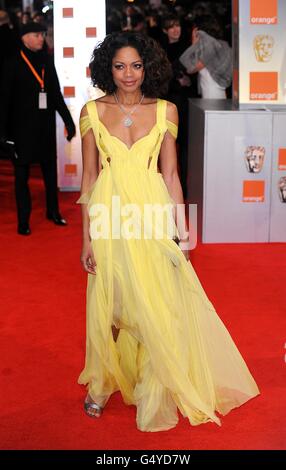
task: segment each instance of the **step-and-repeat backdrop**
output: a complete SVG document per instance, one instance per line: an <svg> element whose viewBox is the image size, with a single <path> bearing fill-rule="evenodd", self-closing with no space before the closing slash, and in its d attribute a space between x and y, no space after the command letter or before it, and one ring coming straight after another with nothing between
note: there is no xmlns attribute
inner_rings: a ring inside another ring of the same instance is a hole
<svg viewBox="0 0 286 470"><path fill-rule="evenodd" d="M235 51L234 92L236 100L239 104L239 108L257 108L261 107L274 108L286 106L286 0L233 0L234 47Z"/></svg>
<svg viewBox="0 0 286 470"><path fill-rule="evenodd" d="M233 96L234 110L229 113L228 118L231 125L228 135L224 139L224 145L213 159L206 190L212 196L210 189L214 186L213 177L220 171L220 186L208 207L211 221L215 213L220 220L233 217L231 224L219 233L219 228L214 224L208 223L209 233L208 240L221 240L226 236L226 241L286 241L286 82L286 0L233 0L233 53L234 60L233 83ZM225 137L225 124L219 130L219 121L213 125L218 127L211 144L219 146L219 132ZM214 206L219 202L216 196L222 190L227 196L218 213ZM227 170L228 165L234 165L233 177ZM229 191L230 184L237 189L232 197ZM221 116L222 122L226 116ZM234 159L229 159L231 153Z"/></svg>
<svg viewBox="0 0 286 470"><path fill-rule="evenodd" d="M78 190L80 186L82 169L81 158L81 144L79 130L79 117L82 106L89 100L102 95L101 91L92 87L90 78L89 65L93 49L106 36L106 21L105 0L54 0L54 29L55 63L63 95L77 127L77 135L70 143L66 139L66 133L62 119L57 115L57 140L59 187L64 190Z"/></svg>

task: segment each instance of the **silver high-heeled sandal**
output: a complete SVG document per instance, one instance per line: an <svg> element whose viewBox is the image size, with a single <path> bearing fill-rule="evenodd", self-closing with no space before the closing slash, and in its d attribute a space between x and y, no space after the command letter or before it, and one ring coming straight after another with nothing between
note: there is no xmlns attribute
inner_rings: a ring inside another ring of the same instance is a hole
<svg viewBox="0 0 286 470"><path fill-rule="evenodd" d="M102 415L103 409L103 407L92 401L91 402L87 401L87 397L84 402L84 410L87 415L92 418L98 418Z"/></svg>

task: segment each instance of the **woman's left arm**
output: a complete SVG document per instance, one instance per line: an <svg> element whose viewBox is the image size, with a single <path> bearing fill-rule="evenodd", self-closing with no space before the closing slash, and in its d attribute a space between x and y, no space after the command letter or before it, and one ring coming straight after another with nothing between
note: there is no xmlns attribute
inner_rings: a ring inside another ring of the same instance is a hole
<svg viewBox="0 0 286 470"><path fill-rule="evenodd" d="M160 166L162 175L170 195L176 205L175 210L175 219L180 236L181 241L184 242L188 241L188 230L185 218L185 214L183 193L178 173L177 162L176 140L168 130L165 134L161 147L160 154ZM167 120L172 122L178 126L178 113L176 105L170 102L167 102L167 114L166 116Z"/></svg>

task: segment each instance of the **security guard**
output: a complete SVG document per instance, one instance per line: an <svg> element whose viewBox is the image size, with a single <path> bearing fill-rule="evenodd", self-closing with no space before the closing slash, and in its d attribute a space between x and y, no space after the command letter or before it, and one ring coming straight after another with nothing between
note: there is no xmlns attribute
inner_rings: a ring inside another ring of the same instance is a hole
<svg viewBox="0 0 286 470"><path fill-rule="evenodd" d="M21 50L4 64L0 92L0 136L3 141L14 143L13 150L13 161L15 172L15 186L18 220L18 234L27 235L31 233L29 222L31 211L31 198L28 184L30 165L35 162L40 163L46 190L46 217L58 225L66 226L67 222L60 214L58 203L55 113L57 110L64 122L67 132L67 140L71 140L75 134L75 125L61 93L58 78L52 59L43 49L46 29L44 25L32 22L22 26L21 34L22 44Z"/></svg>

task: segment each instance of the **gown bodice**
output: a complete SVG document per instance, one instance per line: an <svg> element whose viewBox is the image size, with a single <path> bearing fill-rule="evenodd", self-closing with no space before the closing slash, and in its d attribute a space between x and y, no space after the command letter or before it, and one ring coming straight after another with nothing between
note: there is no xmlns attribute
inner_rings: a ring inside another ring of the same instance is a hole
<svg viewBox="0 0 286 470"><path fill-rule="evenodd" d="M157 171L158 157L162 141L166 132L169 131L175 139L177 137L178 129L177 125L166 119L166 113L167 101L158 98L157 102L156 123L146 135L134 142L132 146L128 147L121 139L111 134L107 128L99 118L96 103L95 101L90 101L86 104L87 114L80 119L80 129L82 138L86 134L89 129L93 130L95 136L96 142L101 158L102 167L110 166L115 169L124 166L134 166L138 168L146 168L152 171Z"/></svg>

